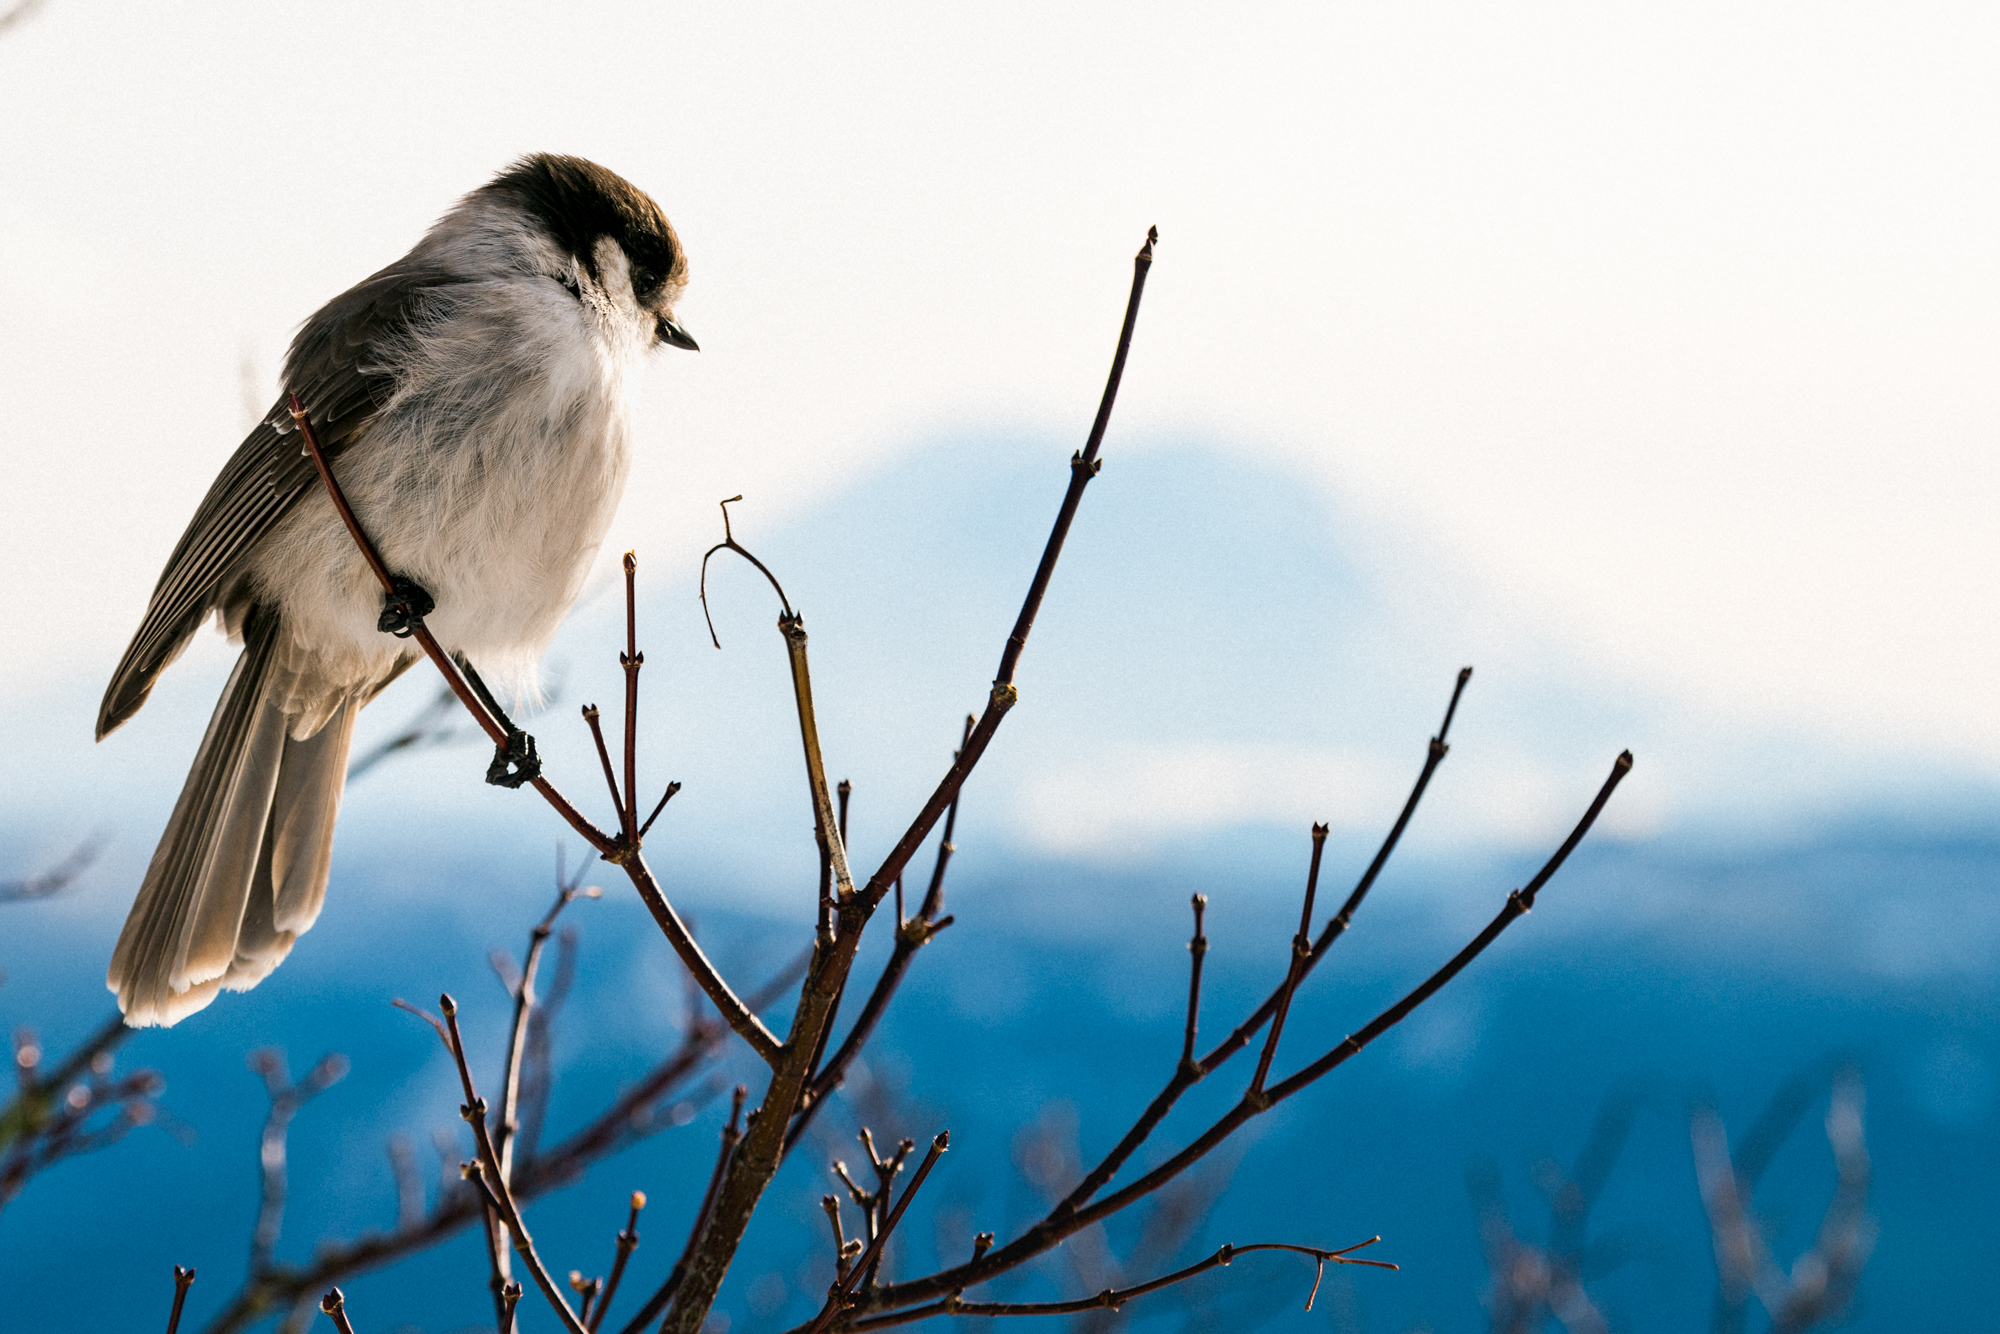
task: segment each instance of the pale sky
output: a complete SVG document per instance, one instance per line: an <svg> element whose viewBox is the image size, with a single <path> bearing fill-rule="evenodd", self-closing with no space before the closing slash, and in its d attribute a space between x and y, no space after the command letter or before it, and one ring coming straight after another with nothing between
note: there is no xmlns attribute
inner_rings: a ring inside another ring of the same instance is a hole
<svg viewBox="0 0 2000 1334"><path fill-rule="evenodd" d="M1492 617L1522 617L1577 663L1708 716L1803 731L2000 773L1999 638L1990 606L2000 402L2000 12L1987 5L1740 5L867 6L118 4L53 0L0 42L0 562L0 690L17 699L110 668L188 514L244 428L246 364L265 404L290 330L323 300L402 253L440 211L518 154L544 148L595 157L656 195L686 242L694 279L681 313L705 351L659 358L645 398L645 449L609 549L686 550L708 535L713 500L741 490L782 517L935 434L999 423L1081 437L1096 401L1136 247L1149 223L1164 237L1117 425L1134 436L1194 436L1295 471L1436 571L1457 572Z"/></svg>

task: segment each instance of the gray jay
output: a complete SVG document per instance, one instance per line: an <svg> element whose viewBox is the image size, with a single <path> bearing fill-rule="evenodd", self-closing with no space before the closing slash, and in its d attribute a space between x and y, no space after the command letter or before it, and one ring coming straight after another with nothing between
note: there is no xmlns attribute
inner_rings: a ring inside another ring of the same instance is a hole
<svg viewBox="0 0 2000 1334"><path fill-rule="evenodd" d="M634 379L651 348L697 346L672 317L688 273L679 240L654 200L612 172L576 157L531 155L460 201L405 257L332 300L302 325L285 360L284 386L299 395L345 495L397 580L386 599L322 487L283 399L227 461L171 556L103 700L95 731L100 740L140 710L156 680L210 613L242 648L119 939L106 976L129 1025L170 1025L229 990L249 990L271 972L320 914L356 713L421 655L406 636L418 617L459 662L518 692L531 687L538 659L577 595L617 505L628 473ZM518 782L535 763L518 749L497 759L490 780Z"/></svg>

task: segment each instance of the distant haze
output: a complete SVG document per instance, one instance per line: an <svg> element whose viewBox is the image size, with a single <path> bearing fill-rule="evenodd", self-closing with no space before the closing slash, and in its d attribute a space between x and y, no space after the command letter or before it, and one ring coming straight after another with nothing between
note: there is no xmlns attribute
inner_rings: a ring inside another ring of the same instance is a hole
<svg viewBox="0 0 2000 1334"><path fill-rule="evenodd" d="M1288 502L1363 534L1372 597L1413 622L1438 605L1533 649L1514 678L1564 720L1563 684L1678 736L1685 717L1726 738L1802 736L1840 753L1904 757L1852 771L1889 790L1907 769L1988 779L2000 764L2000 696L1987 687L2000 636L1990 613L2000 350L2000 164L1993 159L2000 18L1988 7L1303 6L1241 14L1171 6L757 11L671 6L420 8L126 7L58 0L0 40L0 413L4 413L0 692L21 709L91 692L135 623L166 552L254 406L269 404L288 331L324 299L401 253L446 205L522 151L558 148L599 158L658 195L688 243L694 279L683 313L705 351L659 358L646 399L645 450L613 542L670 569L712 530L715 499L743 490L763 523L820 514L860 476L945 437L1067 450L1090 419L1137 243L1151 222L1164 236L1109 456L1122 468L1137 441L1197 440L1297 490ZM1158 772L1162 745L1192 772L1279 774L1379 794L1376 762L1298 746L1269 719L1171 739L1131 736L1093 761L1045 757L1037 828L1083 847L1090 775ZM1733 771L1731 791L1818 792L1830 770L1780 748L1776 764ZM1432 640L1407 736L1418 746L1470 633ZM1627 735L1573 736L1582 788ZM1233 533L1234 579L1260 579L1253 533ZM161 740L167 801L193 732ZM1020 522L1039 529L1054 498L1039 491ZM1268 571L1271 613L1290 606L1281 571ZM1172 822L1184 791L1151 803Z"/></svg>

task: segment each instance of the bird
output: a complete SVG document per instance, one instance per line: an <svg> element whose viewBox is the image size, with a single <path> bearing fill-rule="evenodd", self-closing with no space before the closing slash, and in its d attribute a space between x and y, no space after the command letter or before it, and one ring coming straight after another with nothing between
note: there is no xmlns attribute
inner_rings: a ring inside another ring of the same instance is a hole
<svg viewBox="0 0 2000 1334"><path fill-rule="evenodd" d="M250 990L273 971L320 915L328 879L333 835L357 713L421 655L408 637L419 620L463 669L510 731L488 779L514 787L538 768L530 741L501 714L494 689L531 695L538 661L583 585L624 489L632 450L634 395L642 365L656 348L700 349L673 315L689 275L680 239L654 199L612 171L579 157L540 153L521 158L453 205L407 255L331 300L301 325L285 357L281 400L230 456L174 549L104 696L95 729L100 741L140 710L160 675L210 616L241 649L109 961L106 979L129 1026L170 1026L228 991ZM288 403L295 393L351 508L396 579L386 596L321 483Z"/></svg>

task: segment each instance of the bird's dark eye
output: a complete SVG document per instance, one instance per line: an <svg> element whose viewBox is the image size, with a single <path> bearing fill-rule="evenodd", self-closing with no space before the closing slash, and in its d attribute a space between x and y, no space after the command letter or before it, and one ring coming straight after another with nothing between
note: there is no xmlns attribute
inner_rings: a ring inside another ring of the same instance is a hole
<svg viewBox="0 0 2000 1334"><path fill-rule="evenodd" d="M632 275L633 292L642 299L650 296L659 286L659 277L649 269L635 268Z"/></svg>

